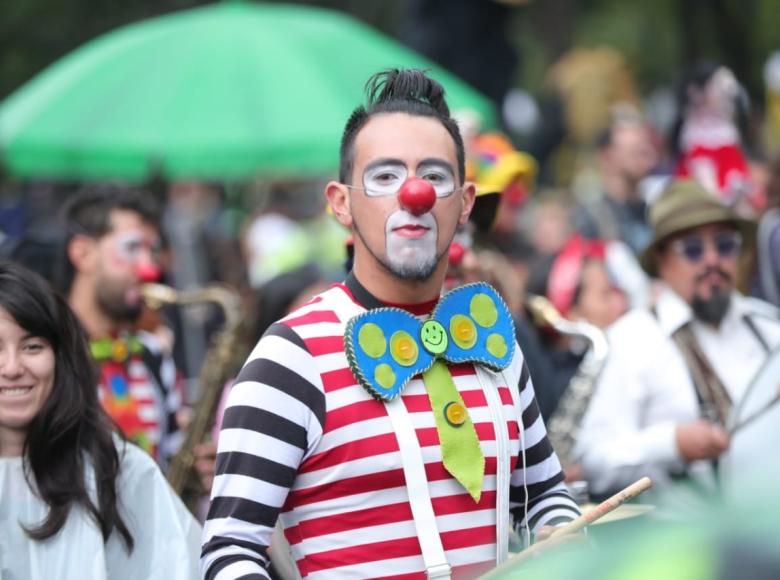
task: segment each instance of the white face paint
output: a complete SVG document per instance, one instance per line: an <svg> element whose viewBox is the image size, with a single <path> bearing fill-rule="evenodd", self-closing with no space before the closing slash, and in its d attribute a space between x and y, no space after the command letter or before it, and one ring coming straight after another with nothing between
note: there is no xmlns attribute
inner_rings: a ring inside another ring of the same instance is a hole
<svg viewBox="0 0 780 580"><path fill-rule="evenodd" d="M397 195L403 184L409 176L409 171L405 165L398 161L388 159L372 163L365 171L363 175L363 189L369 197ZM456 190L454 170L447 162L434 159L427 159L422 161L416 169L416 177L428 181L433 187L437 197L442 198L450 195Z"/></svg>
<svg viewBox="0 0 780 580"><path fill-rule="evenodd" d="M402 113L374 115L356 136L354 164L351 176L356 182L355 186L343 185L350 190L344 221L353 228L355 248L355 271L365 280L374 279L392 284L393 280L425 281L445 265L442 261L446 255L457 224L466 217L464 202L470 207L473 196L473 188L465 195L460 194L457 152L452 137L438 119L413 116ZM421 178L430 183L437 195L437 200L426 215L416 217L403 209L399 195L402 185L411 177ZM394 290L388 287L388 296Z"/></svg>
<svg viewBox="0 0 780 580"><path fill-rule="evenodd" d="M438 230L436 221L432 213L428 213L417 216L400 209L390 214L386 222L385 231L387 266L390 270L402 279L428 279L438 263L441 256L437 256L437 246Z"/></svg>

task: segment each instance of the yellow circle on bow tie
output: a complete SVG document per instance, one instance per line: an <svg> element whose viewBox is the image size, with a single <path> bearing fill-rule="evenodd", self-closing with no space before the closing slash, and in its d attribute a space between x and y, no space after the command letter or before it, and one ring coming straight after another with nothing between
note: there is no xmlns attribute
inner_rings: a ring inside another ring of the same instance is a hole
<svg viewBox="0 0 780 580"><path fill-rule="evenodd" d="M484 293L478 293L473 296L470 302L470 314L479 325L486 328L493 326L496 322L498 318L498 311L494 300L488 295Z"/></svg>
<svg viewBox="0 0 780 580"><path fill-rule="evenodd" d="M448 344L448 340L447 333L443 325L439 322L435 320L427 320L422 326L420 332L420 338L425 349L430 353L435 355L445 352Z"/></svg>
<svg viewBox="0 0 780 580"><path fill-rule="evenodd" d="M458 314L453 316L450 322L450 333L456 345L462 349L466 350L472 348L476 342L477 338L477 332L476 327L469 317Z"/></svg>
<svg viewBox="0 0 780 580"><path fill-rule="evenodd" d="M487 350L494 356L498 358L502 358L506 355L508 348L504 338L501 334L493 333L487 337L486 346Z"/></svg>
<svg viewBox="0 0 780 580"><path fill-rule="evenodd" d="M417 361L418 355L418 349L416 341L411 335L404 331L397 331L392 336L390 340L390 352L394 360L399 364L405 366L411 366Z"/></svg>
<svg viewBox="0 0 780 580"><path fill-rule="evenodd" d="M386 350L386 341L382 329L377 325L373 323L366 323L360 329L358 335L358 343L361 348L368 356L376 359L382 356Z"/></svg>
<svg viewBox="0 0 780 580"><path fill-rule="evenodd" d="M120 340L115 340L112 344L112 351L111 351L113 360L117 362L122 362L126 360L128 356L128 350L127 346L124 341Z"/></svg>
<svg viewBox="0 0 780 580"><path fill-rule="evenodd" d="M459 427L465 423L467 416L466 410L464 406L457 402L450 402L445 406L444 411L445 418L449 424L455 427Z"/></svg>
<svg viewBox="0 0 780 580"><path fill-rule="evenodd" d="M377 365L374 374L375 382L384 389L391 389L395 383L396 379L394 371L390 365L384 363Z"/></svg>

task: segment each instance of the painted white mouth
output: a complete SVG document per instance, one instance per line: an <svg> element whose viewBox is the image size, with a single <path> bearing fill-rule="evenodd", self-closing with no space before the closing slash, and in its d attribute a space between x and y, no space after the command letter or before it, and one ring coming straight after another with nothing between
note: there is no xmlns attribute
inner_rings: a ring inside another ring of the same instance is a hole
<svg viewBox="0 0 780 580"><path fill-rule="evenodd" d="M30 392L34 388L31 386L26 386L24 387L4 387L0 388L0 394L8 396L22 396Z"/></svg>

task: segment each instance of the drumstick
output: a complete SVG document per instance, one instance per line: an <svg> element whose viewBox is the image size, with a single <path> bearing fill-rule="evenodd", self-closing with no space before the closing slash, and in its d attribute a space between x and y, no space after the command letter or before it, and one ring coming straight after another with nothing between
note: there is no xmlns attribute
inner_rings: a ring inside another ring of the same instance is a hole
<svg viewBox="0 0 780 580"><path fill-rule="evenodd" d="M637 496L648 489L652 486L652 480L648 477L644 477L635 482L565 525L557 528L551 534L548 539L552 539L561 536L577 532L586 526L591 524L616 508L625 502Z"/></svg>
<svg viewBox="0 0 780 580"><path fill-rule="evenodd" d="M498 573L505 570L505 566L513 565L520 561L554 545L561 542L560 538L572 534L593 523L627 501L637 496L652 486L652 480L648 477L644 477L635 482L565 525L557 528L549 537L510 557L508 561L484 576L485 579L492 577L494 572Z"/></svg>

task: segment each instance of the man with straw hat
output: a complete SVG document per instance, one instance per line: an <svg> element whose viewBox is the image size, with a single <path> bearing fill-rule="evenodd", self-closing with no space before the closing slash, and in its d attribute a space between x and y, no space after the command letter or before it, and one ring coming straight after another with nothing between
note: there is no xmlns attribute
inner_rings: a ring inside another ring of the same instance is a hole
<svg viewBox="0 0 780 580"><path fill-rule="evenodd" d="M717 489L717 459L729 448L730 408L743 397L750 382L780 340L778 313L768 304L742 295L734 288L741 248L753 232L753 223L741 219L695 181L673 181L650 209L650 222L654 237L639 259L647 274L660 279L660 292L653 308L630 311L609 330L611 353L585 418L578 450L593 494L599 495L623 487L641 475L651 476L657 490L669 489L673 481L685 480L706 493Z"/></svg>

